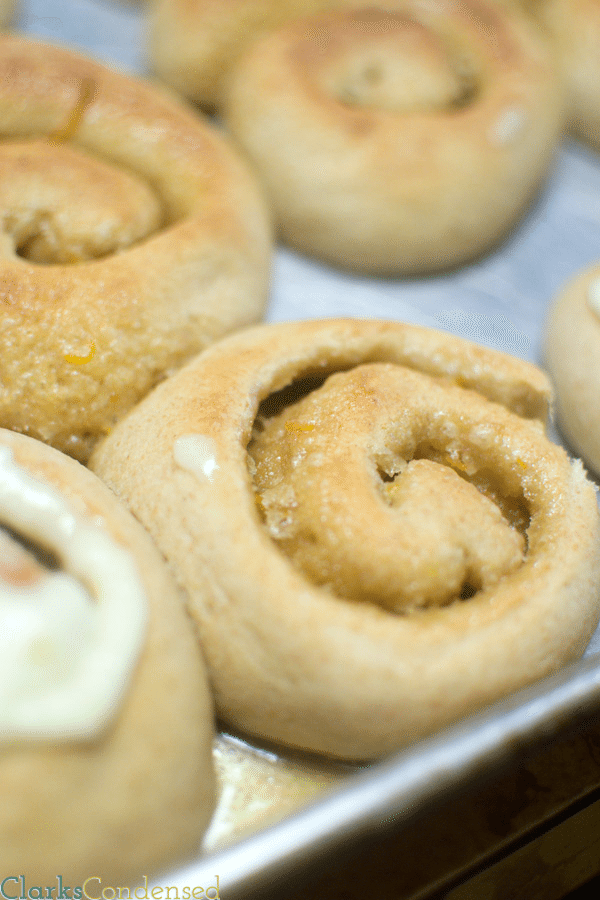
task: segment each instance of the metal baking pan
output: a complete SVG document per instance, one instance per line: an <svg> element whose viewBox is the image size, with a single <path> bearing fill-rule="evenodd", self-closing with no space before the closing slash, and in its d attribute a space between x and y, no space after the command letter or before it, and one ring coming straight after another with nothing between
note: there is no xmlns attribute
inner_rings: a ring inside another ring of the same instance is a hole
<svg viewBox="0 0 600 900"><path fill-rule="evenodd" d="M514 763L600 710L600 628L582 661L558 674L407 750L386 762L362 768L324 763L246 743L242 737L220 734L214 749L222 784L221 802L198 861L154 883L176 886L219 884L220 896L233 900L267 889L281 878L315 863L345 844L417 820L444 797L472 789L482 777ZM566 140L536 204L501 248L476 263L443 276L409 279L379 279L350 275L316 263L284 249L277 250L268 320L275 321L334 316L396 319L436 327L538 363L541 337L549 301L572 274L600 259L600 157L580 145ZM22 0L16 28L26 34L79 49L130 72L146 72L144 6L101 0Z"/></svg>
<svg viewBox="0 0 600 900"><path fill-rule="evenodd" d="M214 885L217 878L222 896L228 900L249 900L286 884L305 869L323 865L323 860L346 846L393 829L398 830L420 824L443 801L475 789L481 782L508 767L517 765L543 746L585 724L600 708L600 658L595 653L553 677L523 691L381 763L357 772L315 802L225 849L204 856L185 869L158 879L155 884L176 886L182 893L185 885ZM272 896L288 896L278 891Z"/></svg>

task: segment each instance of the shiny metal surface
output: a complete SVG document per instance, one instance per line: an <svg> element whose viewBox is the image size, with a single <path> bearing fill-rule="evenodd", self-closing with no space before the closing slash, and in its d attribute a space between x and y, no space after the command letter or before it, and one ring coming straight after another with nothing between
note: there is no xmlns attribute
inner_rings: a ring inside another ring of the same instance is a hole
<svg viewBox="0 0 600 900"><path fill-rule="evenodd" d="M365 836L394 825L406 824L424 814L450 793L465 790L480 778L508 765L600 709L600 659L594 656L585 659L566 670L419 744L393 758L355 775L339 789L299 812L220 853L213 854L157 883L182 887L192 884L213 884L215 875L219 875L220 886L228 900L249 897L253 891L271 886L280 876L321 858L356 836Z"/></svg>

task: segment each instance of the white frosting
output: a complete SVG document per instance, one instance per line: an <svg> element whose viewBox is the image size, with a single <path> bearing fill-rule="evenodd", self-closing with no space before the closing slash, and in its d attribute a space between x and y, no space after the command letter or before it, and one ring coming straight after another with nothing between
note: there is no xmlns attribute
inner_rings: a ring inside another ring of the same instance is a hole
<svg viewBox="0 0 600 900"><path fill-rule="evenodd" d="M600 317L600 278L594 278L589 284L587 290L587 296L588 304L593 312Z"/></svg>
<svg viewBox="0 0 600 900"><path fill-rule="evenodd" d="M514 104L505 108L500 114L490 130L489 135L490 142L497 145L505 145L513 142L518 138L524 127L528 118L526 109L522 106L518 104Z"/></svg>
<svg viewBox="0 0 600 900"><path fill-rule="evenodd" d="M174 458L178 465L198 477L212 482L219 467L216 456L216 448L212 438L199 434L190 434L179 437L175 442L173 450Z"/></svg>
<svg viewBox="0 0 600 900"><path fill-rule="evenodd" d="M0 580L0 740L9 741L25 738L60 739L93 738L115 713L142 644L147 613L145 593L130 553L116 544L102 527L101 521L84 519L76 514L56 489L35 478L15 464L10 450L0 445L0 520L14 531L53 553L64 567L64 571L48 571L22 585Z"/></svg>

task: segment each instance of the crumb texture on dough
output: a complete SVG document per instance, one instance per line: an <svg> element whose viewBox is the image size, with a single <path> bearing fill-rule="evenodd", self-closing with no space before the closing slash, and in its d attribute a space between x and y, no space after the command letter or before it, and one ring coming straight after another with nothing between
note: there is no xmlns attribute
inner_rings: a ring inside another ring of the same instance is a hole
<svg viewBox="0 0 600 900"><path fill-rule="evenodd" d="M5 336L0 383L0 425L35 437L85 462L95 442L136 402L161 379L217 337L260 318L267 298L271 249L270 219L256 181L227 139L205 119L158 86L119 73L74 52L0 33L0 114L3 122L0 146L0 325Z"/></svg>

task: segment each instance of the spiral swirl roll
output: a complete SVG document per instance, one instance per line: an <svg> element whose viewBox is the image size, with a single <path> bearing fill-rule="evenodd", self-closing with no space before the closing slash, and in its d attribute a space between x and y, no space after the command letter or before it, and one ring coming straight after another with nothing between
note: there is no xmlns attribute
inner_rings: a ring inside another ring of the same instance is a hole
<svg viewBox="0 0 600 900"><path fill-rule="evenodd" d="M553 670L582 653L599 616L599 523L595 494L581 467L543 435L549 392L546 376L529 364L437 332L392 322L334 320L258 327L217 343L156 389L95 451L90 465L122 497L151 532L188 593L191 611L198 624L221 717L256 735L341 757L366 758L385 754Z"/></svg>
<svg viewBox="0 0 600 900"><path fill-rule="evenodd" d="M0 106L3 138L0 149L0 322L5 339L0 372L0 424L43 440L85 462L97 438L161 378L220 335L260 317L267 296L270 249L269 219L254 179L224 140L206 123L160 89L112 71L92 61L57 48L6 35L0 36Z"/></svg>
<svg viewBox="0 0 600 900"><path fill-rule="evenodd" d="M549 168L563 124L561 90L551 54L539 28L514 8L480 0L399 0L373 7L342 10L296 20L258 39L233 69L224 106L226 125L257 168L271 201L282 239L293 247L336 265L368 273L413 274L445 269L473 259L497 244L520 219Z"/></svg>

